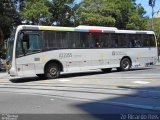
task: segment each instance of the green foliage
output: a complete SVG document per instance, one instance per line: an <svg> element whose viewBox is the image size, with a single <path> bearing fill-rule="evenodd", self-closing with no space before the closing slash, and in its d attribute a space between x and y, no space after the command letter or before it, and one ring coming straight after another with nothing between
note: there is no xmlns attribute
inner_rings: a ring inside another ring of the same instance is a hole
<svg viewBox="0 0 160 120"><path fill-rule="evenodd" d="M160 23L160 18L155 18L153 19L154 23L154 30L156 37L156 38L158 41L159 47L160 45L160 25L159 27ZM147 22L148 30L152 30L152 19L149 19L148 24Z"/></svg>
<svg viewBox="0 0 160 120"><path fill-rule="evenodd" d="M32 22L32 24L40 24L42 20L43 22L46 21L49 17L50 19L51 14L49 13L49 9L47 5L46 6L47 0L27 0L26 2L25 0L25 5L21 13L21 14L25 19L26 20L29 22Z"/></svg>
<svg viewBox="0 0 160 120"><path fill-rule="evenodd" d="M18 25L16 24L20 23L20 19L18 17L18 13L16 12L14 4L9 0L5 0L5 2L2 0L0 0L0 34L1 32L0 39L1 43L3 40L8 38L10 34L10 31L14 25Z"/></svg>
<svg viewBox="0 0 160 120"><path fill-rule="evenodd" d="M75 26L81 24L89 25L108 26L114 26L120 29L140 29L144 30L148 28L147 27L148 17L144 17L145 12L143 7L140 5L136 5L135 0L84 0L79 4L74 4L74 0L16 0L14 1L19 1L21 8L23 7L21 14L24 18L24 19L33 24L53 25L68 26Z"/></svg>
<svg viewBox="0 0 160 120"><path fill-rule="evenodd" d="M50 20L50 24L53 24L63 26L74 26L74 22L76 21L74 21L76 5L74 4L74 0L49 0L48 4L49 10L49 11L52 15L51 19Z"/></svg>
<svg viewBox="0 0 160 120"><path fill-rule="evenodd" d="M79 17L75 19L77 20L78 19L81 24L89 25L93 25L110 26L114 26L116 21L116 18L112 16L115 15L116 17L117 13L113 8L112 9L113 5L112 2L108 2L104 0L84 0L80 5L77 13L80 14L77 16Z"/></svg>
<svg viewBox="0 0 160 120"><path fill-rule="evenodd" d="M147 29L147 24L148 18L146 17L144 17L145 12L143 7L141 5L137 5L135 4L135 0L94 0L83 0L80 5L77 13L79 14L77 18L76 19L80 24L93 25L110 26L114 26L120 29L143 29L141 30Z"/></svg>
<svg viewBox="0 0 160 120"><path fill-rule="evenodd" d="M5 51L4 48L4 40L5 40L10 36L11 30L14 27L12 26L16 26L16 25L21 23L18 12L16 11L14 1L12 0L0 0L0 56L3 52L3 55Z"/></svg>
<svg viewBox="0 0 160 120"><path fill-rule="evenodd" d="M159 46L160 44L160 18L154 18L154 31L156 35L158 42L159 40ZM149 28L151 28L151 19L149 23Z"/></svg>
<svg viewBox="0 0 160 120"><path fill-rule="evenodd" d="M140 5L136 5L138 6L134 6L136 7L132 9L132 13L131 11L130 14L128 16L128 20L126 25L126 29L131 29L142 30L146 30L147 29L147 25L149 18L147 17L143 17L145 13L144 8Z"/></svg>

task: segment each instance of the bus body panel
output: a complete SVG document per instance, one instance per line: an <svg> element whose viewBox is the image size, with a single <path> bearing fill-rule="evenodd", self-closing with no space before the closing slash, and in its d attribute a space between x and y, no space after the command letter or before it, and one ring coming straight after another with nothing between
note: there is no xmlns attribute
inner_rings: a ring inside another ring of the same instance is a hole
<svg viewBox="0 0 160 120"><path fill-rule="evenodd" d="M140 66L143 67L151 63L155 64L157 58L154 55L156 51L156 48L147 48L131 49L126 48L127 49L86 49L58 50L49 51L45 52L21 57L17 59L16 58L16 63L18 76L32 76L36 74L44 74L44 68L47 62L51 60L57 60L61 62L63 66L63 71L66 72L70 72L81 71L97 69L108 68L120 67L120 62L122 58L127 56L131 59L132 63L132 67L136 67ZM34 59L36 59L39 58L38 62Z"/></svg>
<svg viewBox="0 0 160 120"><path fill-rule="evenodd" d="M42 60L43 60L42 57L42 53L37 53L39 54L34 54L21 57L17 58L16 61L16 66L17 66L16 68L18 76L22 77L23 76L33 76L37 73L41 73L45 72L41 69L45 66L43 66L44 64Z"/></svg>

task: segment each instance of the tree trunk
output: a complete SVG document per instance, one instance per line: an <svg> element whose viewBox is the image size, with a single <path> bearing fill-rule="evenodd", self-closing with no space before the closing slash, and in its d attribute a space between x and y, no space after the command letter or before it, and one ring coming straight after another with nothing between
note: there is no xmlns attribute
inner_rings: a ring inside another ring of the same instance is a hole
<svg viewBox="0 0 160 120"><path fill-rule="evenodd" d="M4 35L2 30L0 26L0 45L2 45L4 40Z"/></svg>

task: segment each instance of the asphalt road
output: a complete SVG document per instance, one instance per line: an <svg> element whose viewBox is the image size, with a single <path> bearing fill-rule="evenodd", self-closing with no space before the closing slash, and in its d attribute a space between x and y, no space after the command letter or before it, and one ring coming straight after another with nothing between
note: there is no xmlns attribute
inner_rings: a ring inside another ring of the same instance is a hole
<svg viewBox="0 0 160 120"><path fill-rule="evenodd" d="M1 113L0 119L2 118L13 117L21 120L22 119L26 120L29 119L37 120L42 119L52 119L52 118L61 120L62 119L80 119L84 120L111 119L155 119L160 120L160 73L160 66L154 66L154 67L135 69L125 72L118 72L115 70L109 73L105 73L105 74L100 71L96 71L80 73L68 74L63 74L60 79L48 80L44 80L36 77L13 79L8 78L5 73L0 73L0 112ZM10 116L5 115L9 114Z"/></svg>

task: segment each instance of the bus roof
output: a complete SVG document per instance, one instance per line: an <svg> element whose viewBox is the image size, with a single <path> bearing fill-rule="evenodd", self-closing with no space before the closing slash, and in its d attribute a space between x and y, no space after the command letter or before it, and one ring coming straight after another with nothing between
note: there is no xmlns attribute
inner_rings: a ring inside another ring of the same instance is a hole
<svg viewBox="0 0 160 120"><path fill-rule="evenodd" d="M110 27L96 26L88 26L84 25L80 25L75 28L80 29L92 29L105 30L117 30L117 28L115 27Z"/></svg>
<svg viewBox="0 0 160 120"><path fill-rule="evenodd" d="M64 31L79 32L91 32L106 33L121 33L136 34L154 34L154 32L153 31L149 31L135 30L119 30L115 27L109 27L93 26L88 26L82 25L75 27L67 27L51 26L46 26L30 25L21 25L16 28L19 30L45 30L60 31Z"/></svg>
<svg viewBox="0 0 160 120"><path fill-rule="evenodd" d="M154 32L153 31L149 31L135 30L116 30L115 33L122 33L135 34L154 34Z"/></svg>

